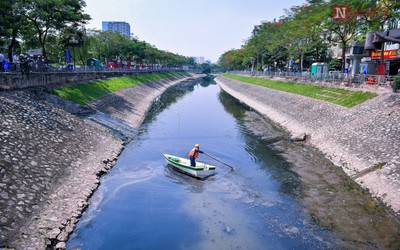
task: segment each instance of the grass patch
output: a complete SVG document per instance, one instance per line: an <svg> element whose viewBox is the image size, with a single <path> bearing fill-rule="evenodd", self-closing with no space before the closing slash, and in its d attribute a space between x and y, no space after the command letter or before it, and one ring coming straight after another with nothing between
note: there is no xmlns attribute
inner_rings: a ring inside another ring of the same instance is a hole
<svg viewBox="0 0 400 250"><path fill-rule="evenodd" d="M353 91L343 89L327 87L311 85L312 84L303 84L292 82L285 82L281 81L258 78L252 78L243 76L228 74L223 74L223 76L243 82L257 85L273 89L295 94L302 95L308 97L325 101L343 106L349 108L353 107L370 99L374 98L377 94L369 92Z"/></svg>
<svg viewBox="0 0 400 250"><path fill-rule="evenodd" d="M57 95L62 98L83 105L89 102L107 94L114 92L121 89L134 86L139 84L161 79L164 78L182 75L182 73L170 72L171 73L155 74L139 74L132 76L110 78L110 79L92 81L92 82L71 85L56 89L50 90L51 93Z"/></svg>

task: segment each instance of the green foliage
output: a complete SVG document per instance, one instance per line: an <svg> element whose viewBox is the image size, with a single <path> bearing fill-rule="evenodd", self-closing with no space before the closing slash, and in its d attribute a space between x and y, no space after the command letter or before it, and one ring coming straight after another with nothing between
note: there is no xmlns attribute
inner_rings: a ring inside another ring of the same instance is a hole
<svg viewBox="0 0 400 250"><path fill-rule="evenodd" d="M84 12L85 1L79 0L10 0L6 1L0 1L0 47L9 44L9 54L11 57L11 52L26 53L27 49L37 48L41 48L43 55L51 61L60 63L65 61L63 53L64 49L71 49L77 64L85 64L87 59L93 57L103 62L107 59L110 60L125 60L140 64L157 64L166 67L179 67L185 65L194 67L195 65L192 58L160 50L146 42L140 41L136 38L127 37L123 36L118 33L104 32L96 30L86 30L84 26L90 19L90 16ZM80 42L75 46L69 42L73 36Z"/></svg>
<svg viewBox="0 0 400 250"><path fill-rule="evenodd" d="M95 30L90 30L89 34L85 36L85 44L83 48L87 53L87 57L92 57L98 59L103 62L106 60L125 60L140 64L142 63L147 64L158 64L163 66L161 67L179 67L185 65L189 65L194 66L194 59L190 57L186 57L169 52L160 50L144 41L140 41L136 39L131 39L115 32L103 32Z"/></svg>
<svg viewBox="0 0 400 250"><path fill-rule="evenodd" d="M219 60L219 64L223 69L228 70L243 69L247 68L248 65L244 65L244 60L245 56L243 52L243 50L231 50L226 52L222 55L221 56Z"/></svg>
<svg viewBox="0 0 400 250"><path fill-rule="evenodd" d="M21 28L27 23L23 17L23 10L20 9L21 1L17 0L12 1L0 1L0 47L7 46L8 48L8 59L11 61L12 52L18 50L20 46L20 42L17 39L20 34Z"/></svg>
<svg viewBox="0 0 400 250"><path fill-rule="evenodd" d="M333 59L330 62L330 66L329 64L330 70L341 70L342 62L342 60L340 59L335 59L337 58Z"/></svg>
<svg viewBox="0 0 400 250"><path fill-rule="evenodd" d="M10 27L10 23L9 22L12 15L10 12L11 8L11 3L8 1L0 1L0 25L1 23L0 28L0 47L7 43L5 39L1 39L2 38L7 36L7 31Z"/></svg>
<svg viewBox="0 0 400 250"><path fill-rule="evenodd" d="M306 4L299 6L294 6L289 10L276 22L264 22L259 25L255 25L252 36L247 40L240 50L243 56L239 57L230 51L223 54L220 58L220 66L228 70L240 70L254 66L259 69L265 67L284 70L289 60L299 61L303 59L303 68L315 62L328 62L332 52L328 49L337 43L342 49L342 58L345 58L345 51L351 42L361 40L368 31L383 31L388 21L395 21L400 15L400 2L391 0L379 1L351 0L331 0L327 1L317 0L308 0ZM333 6L344 5L349 7L350 18L341 21L333 20ZM331 68L343 69L345 61L341 61L340 68L336 64ZM227 55L235 58L226 58ZM297 65L299 69L301 65Z"/></svg>
<svg viewBox="0 0 400 250"><path fill-rule="evenodd" d="M229 74L224 74L223 76L227 77L244 82L262 86L265 87L290 93L306 96L312 98L321 100L329 102L350 108L355 106L368 100L376 96L376 94L368 92L354 91L347 90L335 88L325 87L312 85L302 84L291 82L286 82L270 80L259 78L253 78Z"/></svg>
<svg viewBox="0 0 400 250"><path fill-rule="evenodd" d="M212 70L211 67L211 65L207 63L203 63L202 65L201 63L202 72L205 74L210 74Z"/></svg>
<svg viewBox="0 0 400 250"><path fill-rule="evenodd" d="M55 89L50 92L57 95L64 99L83 105L89 102L107 94L114 92L121 89L134 86L138 84L169 77L181 75L181 73L166 73L162 74L140 74L130 77L122 77L114 78L103 80L98 80L87 83L78 84L66 86L61 88Z"/></svg>
<svg viewBox="0 0 400 250"><path fill-rule="evenodd" d="M392 86L393 92L399 92L400 90L400 76L396 76L392 84Z"/></svg>
<svg viewBox="0 0 400 250"><path fill-rule="evenodd" d="M36 38L42 49L43 56L46 56L46 46L48 35L52 34L69 26L79 27L85 24L90 19L89 15L84 13L83 9L85 6L85 2L80 0L46 0L24 1L21 0L19 6L24 14L23 16L27 23L22 29L24 34L28 37L32 37L32 33L36 33Z"/></svg>

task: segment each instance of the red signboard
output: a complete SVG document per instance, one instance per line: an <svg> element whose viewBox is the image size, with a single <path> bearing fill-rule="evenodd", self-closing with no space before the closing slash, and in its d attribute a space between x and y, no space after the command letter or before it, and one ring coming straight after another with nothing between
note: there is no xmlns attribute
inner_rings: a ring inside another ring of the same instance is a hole
<svg viewBox="0 0 400 250"><path fill-rule="evenodd" d="M397 59L398 57L398 50L385 50L384 53L384 59ZM374 51L370 51L370 56L372 60L380 60L381 58L381 50L372 50Z"/></svg>

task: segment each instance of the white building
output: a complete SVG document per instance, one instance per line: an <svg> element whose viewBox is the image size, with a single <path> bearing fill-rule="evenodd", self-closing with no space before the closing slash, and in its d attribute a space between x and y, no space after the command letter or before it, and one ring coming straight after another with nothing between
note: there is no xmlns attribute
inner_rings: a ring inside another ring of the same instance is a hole
<svg viewBox="0 0 400 250"><path fill-rule="evenodd" d="M125 22L109 21L103 21L102 24L102 29L103 33L105 31L117 32L129 38L131 33L130 26L129 24Z"/></svg>
<svg viewBox="0 0 400 250"><path fill-rule="evenodd" d="M205 58L201 56L199 57L193 57L196 63L201 64L205 63Z"/></svg>

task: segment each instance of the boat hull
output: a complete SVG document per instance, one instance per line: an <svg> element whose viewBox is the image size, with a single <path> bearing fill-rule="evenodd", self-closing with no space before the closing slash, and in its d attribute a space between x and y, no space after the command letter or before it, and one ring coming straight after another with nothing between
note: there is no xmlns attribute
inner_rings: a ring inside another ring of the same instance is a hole
<svg viewBox="0 0 400 250"><path fill-rule="evenodd" d="M184 173L197 178L204 178L214 174L216 167L211 165L199 162L196 162L196 167L194 167L190 166L190 160L188 159L175 156L167 154L164 154L164 157L168 164L170 165L176 169Z"/></svg>

